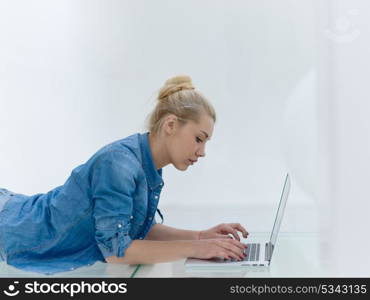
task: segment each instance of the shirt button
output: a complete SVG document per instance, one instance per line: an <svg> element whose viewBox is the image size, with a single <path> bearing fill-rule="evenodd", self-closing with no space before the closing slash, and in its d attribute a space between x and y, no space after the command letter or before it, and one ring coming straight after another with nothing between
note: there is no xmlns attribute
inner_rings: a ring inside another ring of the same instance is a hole
<svg viewBox="0 0 370 300"><path fill-rule="evenodd" d="M118 228L121 228L123 226L120 224L118 224Z"/></svg>
<svg viewBox="0 0 370 300"><path fill-rule="evenodd" d="M71 271L74 270L74 267L71 267L70 269Z"/></svg>
<svg viewBox="0 0 370 300"><path fill-rule="evenodd" d="M138 238L141 240L144 238L142 237Z"/></svg>
<svg viewBox="0 0 370 300"><path fill-rule="evenodd" d="M131 216L130 215L130 219L133 219L135 217Z"/></svg>
<svg viewBox="0 0 370 300"><path fill-rule="evenodd" d="M155 195L155 199L158 199L158 195Z"/></svg>

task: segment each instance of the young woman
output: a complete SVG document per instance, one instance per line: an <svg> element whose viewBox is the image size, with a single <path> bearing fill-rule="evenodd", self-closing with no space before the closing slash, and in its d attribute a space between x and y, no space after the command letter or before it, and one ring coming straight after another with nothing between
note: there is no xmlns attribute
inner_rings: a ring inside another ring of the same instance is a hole
<svg viewBox="0 0 370 300"><path fill-rule="evenodd" d="M13 266L25 270L49 274L70 270L99 261L111 263L136 264L150 264L175 260L190 257L206 259L217 257L229 259L243 259L245 244L241 243L238 231L247 238L248 232L238 223L222 224L206 230L197 231L176 229L156 222L154 217L163 185L162 168L169 164L184 172L200 158L205 156L205 145L212 135L216 117L214 109L201 93L194 88L189 76L177 76L166 81L165 85L160 89L156 106L150 116L148 127L149 131L143 134L138 133L104 146L85 163L75 168L64 184L46 193L29 196L0 189L0 259Z"/></svg>

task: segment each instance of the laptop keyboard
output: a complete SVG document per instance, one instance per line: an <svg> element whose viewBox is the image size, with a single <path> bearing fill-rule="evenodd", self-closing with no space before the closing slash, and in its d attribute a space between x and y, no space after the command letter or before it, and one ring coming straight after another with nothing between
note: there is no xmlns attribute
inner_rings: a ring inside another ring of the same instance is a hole
<svg viewBox="0 0 370 300"><path fill-rule="evenodd" d="M245 250L246 258L245 256L244 261L258 261L260 256L260 244L254 243L250 243L252 244L247 244L248 246Z"/></svg>

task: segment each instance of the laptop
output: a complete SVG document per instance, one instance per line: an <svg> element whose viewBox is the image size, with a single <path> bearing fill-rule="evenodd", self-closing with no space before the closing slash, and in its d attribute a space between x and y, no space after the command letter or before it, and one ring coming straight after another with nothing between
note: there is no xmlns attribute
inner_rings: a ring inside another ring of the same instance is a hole
<svg viewBox="0 0 370 300"><path fill-rule="evenodd" d="M272 231L270 236L270 240L262 243L247 243L248 246L245 250L246 257L242 261L234 260L235 259L229 260L221 258L203 259L190 258L186 259L185 264L185 268L211 267L242 266L262 266L266 267L270 266L271 261L277 240L277 238L282 221L291 184L289 174L287 174L285 178L283 189L281 194L280 201L276 215L275 220Z"/></svg>

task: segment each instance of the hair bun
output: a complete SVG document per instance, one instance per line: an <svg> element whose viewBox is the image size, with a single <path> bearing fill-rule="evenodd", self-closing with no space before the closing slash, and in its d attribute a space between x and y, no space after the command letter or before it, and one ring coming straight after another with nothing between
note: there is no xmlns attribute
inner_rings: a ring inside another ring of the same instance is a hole
<svg viewBox="0 0 370 300"><path fill-rule="evenodd" d="M191 77L186 75L180 75L171 78L167 80L162 88L160 89L158 98L159 100L167 97L176 92L187 89L194 89L194 87L192 83Z"/></svg>

